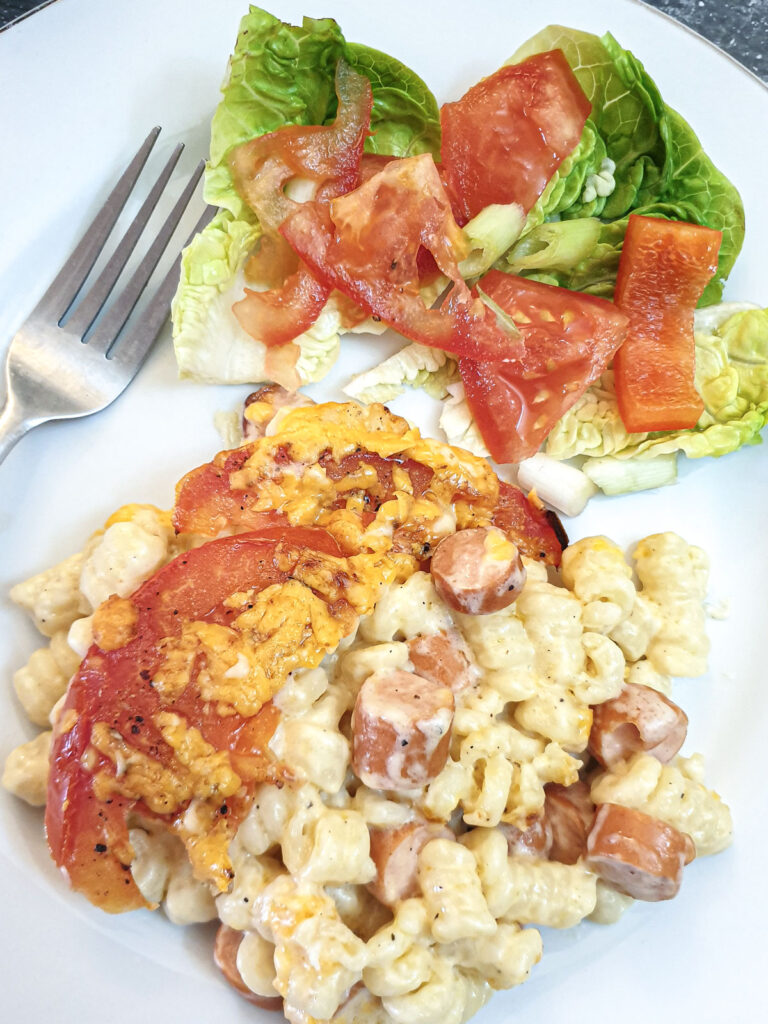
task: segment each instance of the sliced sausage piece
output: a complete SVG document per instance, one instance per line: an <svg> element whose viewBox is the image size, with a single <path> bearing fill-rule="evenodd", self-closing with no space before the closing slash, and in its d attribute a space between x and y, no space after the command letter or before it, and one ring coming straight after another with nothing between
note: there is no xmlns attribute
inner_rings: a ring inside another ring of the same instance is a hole
<svg viewBox="0 0 768 1024"><path fill-rule="evenodd" d="M510 824L502 822L497 827L507 841L509 855L522 855L546 859L549 855L552 839L551 830L543 815L533 818L528 824L526 829L522 830Z"/></svg>
<svg viewBox="0 0 768 1024"><path fill-rule="evenodd" d="M256 440L275 431L269 427L276 419L278 412L282 409L288 409L315 404L312 399L298 392L291 392L277 384L269 384L248 395L244 402L244 409L242 421L244 441Z"/></svg>
<svg viewBox="0 0 768 1024"><path fill-rule="evenodd" d="M691 837L661 821L634 809L615 804L598 805L594 823L587 840L587 865L604 880L611 883L620 891L636 899L648 901L659 901L673 898L679 890L684 866L696 855Z"/></svg>
<svg viewBox="0 0 768 1024"><path fill-rule="evenodd" d="M383 670L368 677L361 686L355 705L352 720L352 767L359 778L371 788L391 790L419 788L432 781L444 766L448 756L454 709L454 698L450 688L427 678L401 670Z"/></svg>
<svg viewBox="0 0 768 1024"><path fill-rule="evenodd" d="M377 872L376 877L368 886L369 891L382 903L391 907L402 900L418 895L420 891L417 873L419 852L427 843L436 838L454 839L454 835L447 827L423 821L415 821L396 829L372 829L370 833L370 855L376 866Z"/></svg>
<svg viewBox="0 0 768 1024"><path fill-rule="evenodd" d="M237 966L237 952L243 937L243 932L231 928L225 924L221 924L216 934L214 946L214 961L228 982L248 1001L264 1009L282 1011L283 1007L283 1001L279 996L275 997L261 996L249 989L244 982Z"/></svg>
<svg viewBox="0 0 768 1024"><path fill-rule="evenodd" d="M449 687L457 694L473 686L478 676L478 671L472 663L467 645L456 629L429 635L418 636L408 642L410 660L417 675Z"/></svg>
<svg viewBox="0 0 768 1024"><path fill-rule="evenodd" d="M686 737L688 720L684 711L658 691L643 685L627 683L616 698L594 706L592 727L589 742L589 750L600 763L609 768L641 751L651 754L663 762L668 762L677 754Z"/></svg>
<svg viewBox="0 0 768 1024"><path fill-rule="evenodd" d="M567 787L557 783L550 783L545 786L545 796L544 817L551 834L551 841L549 851L549 859L565 864L575 864L586 852L587 838L593 822L595 810L590 795L589 787L585 782L579 781Z"/></svg>
<svg viewBox="0 0 768 1024"><path fill-rule="evenodd" d="M505 608L515 600L524 585L526 574L517 548L502 531L493 527L462 530L440 541L432 558L431 572L438 595L453 609L464 614L487 614Z"/></svg>

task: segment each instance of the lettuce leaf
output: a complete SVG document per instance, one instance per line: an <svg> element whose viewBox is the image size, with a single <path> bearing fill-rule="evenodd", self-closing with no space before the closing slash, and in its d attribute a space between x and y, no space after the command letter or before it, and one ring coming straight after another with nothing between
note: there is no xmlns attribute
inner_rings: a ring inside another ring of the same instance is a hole
<svg viewBox="0 0 768 1024"><path fill-rule="evenodd" d="M342 57L370 79L373 93L372 136L365 141L368 151L398 156L426 152L439 153L440 131L438 103L420 78L397 60L375 50L346 42L335 20L304 18L301 26L293 26L254 6L243 18L222 90L222 97L212 119L210 156L205 173L205 200L222 210L184 252L179 286L172 307L174 342L180 375L211 383L248 383L264 379L266 348L243 331L231 311L232 304L243 296L243 267L261 233L256 216L236 192L227 161L232 148L250 139L288 125L324 124L334 119L337 105L334 84L336 64ZM328 372L338 354L342 320L331 300L314 326L294 341L301 349L296 369L303 384L320 379Z"/></svg>
<svg viewBox="0 0 768 1024"><path fill-rule="evenodd" d="M611 371L607 371L598 383L588 390L562 418L549 435L546 444L546 453L560 460L582 455L594 459L610 455L620 459L637 457L645 459L680 451L692 458L723 455L745 444L761 443L761 431L768 421L768 310L729 303L697 311L695 320L696 366L695 382L705 406L697 426L691 430L628 434L619 415Z"/></svg>
<svg viewBox="0 0 768 1024"><path fill-rule="evenodd" d="M448 396L443 403L443 407L439 419L439 425L445 435L449 445L462 448L482 458L490 458L490 454L486 446L478 427L473 418L466 398L463 383L459 381L447 385Z"/></svg>
<svg viewBox="0 0 768 1024"><path fill-rule="evenodd" d="M664 102L656 86L639 61L608 33L601 39L589 33L551 25L523 45L510 60L516 62L541 51L556 48L562 49L593 108L576 150L563 162L530 214L520 239L538 230L548 220L557 224L549 229L549 243L560 232L567 234L565 222L578 218L599 218L599 224L608 225L591 254L577 253L572 265L561 265L555 270L529 261L519 272L553 284L611 297L629 213L689 221L723 231L717 274L704 290L701 306L719 301L725 281L740 250L744 236L744 211L738 191L703 152L700 142L688 123ZM607 157L615 166L612 193L587 199L585 185ZM521 241L509 252L499 268L518 272Z"/></svg>
<svg viewBox="0 0 768 1024"><path fill-rule="evenodd" d="M179 285L172 304L173 338L180 377L208 383L240 384L265 380L266 348L247 335L231 312L232 304L242 296L245 283L242 269L246 258L261 233L257 223L236 219L229 210L221 210L183 252ZM295 340L301 350L296 368L302 383L318 381L329 371L338 356L341 316L331 299L312 328Z"/></svg>
<svg viewBox="0 0 768 1024"><path fill-rule="evenodd" d="M338 25L333 20L304 18L301 26L290 25L253 5L241 21L238 36L222 88L222 98L212 118L210 155L205 178L205 198L207 202L230 210L238 218L253 220L253 215L234 187L227 159L232 148L253 138L287 125L323 124L336 104L334 85L335 67L345 48L345 42Z"/></svg>
<svg viewBox="0 0 768 1024"><path fill-rule="evenodd" d="M439 109L435 98L424 82L410 69L395 58L371 48L352 43L346 45L345 58L355 70L369 78L373 94L373 105L371 117L371 135L366 141L365 150L372 153L402 157L429 152L438 160L440 151L440 126Z"/></svg>
<svg viewBox="0 0 768 1024"><path fill-rule="evenodd" d="M353 377L342 389L347 395L365 404L376 402L387 403L402 394L406 387L421 388L433 398L442 399L448 394L447 385L458 380L458 371L456 363L448 354L439 349L412 343L371 369Z"/></svg>

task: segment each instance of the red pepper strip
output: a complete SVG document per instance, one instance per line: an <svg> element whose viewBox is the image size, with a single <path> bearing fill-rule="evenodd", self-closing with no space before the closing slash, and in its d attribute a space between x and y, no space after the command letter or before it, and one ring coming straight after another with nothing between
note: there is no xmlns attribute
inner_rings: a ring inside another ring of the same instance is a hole
<svg viewBox="0 0 768 1024"><path fill-rule="evenodd" d="M693 328L694 309L705 287L716 271L722 232L688 223L631 215L625 236L617 277L614 302L629 318L628 336L614 358L614 379L620 414L627 431L636 432L687 429L696 425L704 407L694 383L695 351Z"/></svg>

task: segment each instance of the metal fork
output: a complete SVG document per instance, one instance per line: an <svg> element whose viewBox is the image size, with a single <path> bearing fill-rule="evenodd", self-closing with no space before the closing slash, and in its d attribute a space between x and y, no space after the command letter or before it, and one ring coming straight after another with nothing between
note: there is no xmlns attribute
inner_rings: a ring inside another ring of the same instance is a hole
<svg viewBox="0 0 768 1024"><path fill-rule="evenodd" d="M48 420L77 418L100 411L116 399L136 375L166 319L178 279L181 253L140 315L130 318L185 210L201 176L203 163L199 164L132 276L103 317L94 325L140 237L169 180L183 148L183 143L177 145L128 229L90 289L74 304L134 187L161 129L154 127L126 169L67 262L11 342L6 359L6 402L0 414L0 463L25 432ZM208 206L191 234L201 229L215 211Z"/></svg>

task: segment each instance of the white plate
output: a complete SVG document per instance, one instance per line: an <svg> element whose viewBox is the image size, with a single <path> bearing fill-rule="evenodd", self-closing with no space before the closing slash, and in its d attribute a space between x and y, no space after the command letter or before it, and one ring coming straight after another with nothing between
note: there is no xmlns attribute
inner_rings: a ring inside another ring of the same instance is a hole
<svg viewBox="0 0 768 1024"><path fill-rule="evenodd" d="M588 925L556 942L526 986L497 996L478 1022L618 1015L623 1022L751 1020L764 988L755 950L763 948L766 901L762 855L768 839L762 754L768 723L763 664L768 546L763 514L768 500L767 453L754 447L719 460L691 463L677 486L631 498L594 501L585 515L568 525L574 537L602 531L626 545L652 531L674 528L712 556L712 597L730 601L730 619L711 623L712 655L707 677L680 684L676 694L692 719L687 749L707 754L709 781L731 802L738 831L733 849L689 868L681 895L671 903L637 908L611 929ZM190 144L189 167L206 149L208 126L245 0L62 0L0 36L1 211L0 338L9 338L58 268L112 181L153 123L165 126L165 150L178 136ZM668 102L691 120L709 154L742 190L749 222L746 245L728 286L727 297L768 303L768 205L764 202L768 92L756 79L697 37L632 0L580 0L416 3L400 0L377 6L341 0L273 2L270 9L291 21L306 13L337 16L347 36L396 55L422 75L440 101L458 96L543 25L556 21L599 33L610 30L642 59ZM146 912L110 919L67 891L48 860L41 835L41 818L4 793L0 794L1 991L4 1021L98 1024L148 1017L167 1021L260 1020L260 1013L230 992L210 965L210 930L183 931ZM131 499L170 505L174 480L221 447L211 422L214 410L232 407L246 392L177 384L167 333L137 381L122 399L97 418L39 428L21 442L0 469L0 590L73 552L116 506ZM0 754L32 734L11 694L10 676L37 643L32 629L5 598L0 613ZM349 372L374 364L386 343L344 341L343 367L313 397L339 397L338 385ZM401 406L408 414L430 425L433 412L418 394Z"/></svg>

